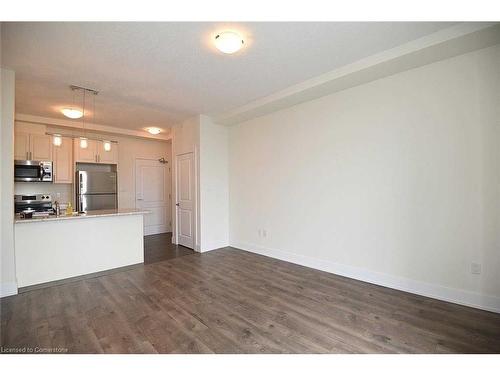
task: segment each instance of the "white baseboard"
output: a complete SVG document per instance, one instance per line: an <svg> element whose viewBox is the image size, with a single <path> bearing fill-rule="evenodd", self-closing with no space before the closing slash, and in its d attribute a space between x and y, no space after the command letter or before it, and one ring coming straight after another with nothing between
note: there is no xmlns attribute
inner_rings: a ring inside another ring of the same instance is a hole
<svg viewBox="0 0 500 375"><path fill-rule="evenodd" d="M484 295L469 291L452 288L387 274L352 266L329 261L306 256L275 249L265 248L260 246L242 242L233 242L230 246L251 252L304 266L374 284L416 294L458 304L476 308L493 312L500 313L500 298L488 295Z"/></svg>
<svg viewBox="0 0 500 375"><path fill-rule="evenodd" d="M2 283L4 284L0 284L0 298L18 294L18 290L17 285L16 283Z"/></svg>

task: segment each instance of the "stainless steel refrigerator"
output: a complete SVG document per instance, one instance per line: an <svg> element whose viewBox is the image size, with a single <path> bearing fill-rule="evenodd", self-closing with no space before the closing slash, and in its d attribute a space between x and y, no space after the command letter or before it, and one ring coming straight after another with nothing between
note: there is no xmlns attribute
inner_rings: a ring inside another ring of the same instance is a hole
<svg viewBox="0 0 500 375"><path fill-rule="evenodd" d="M116 172L104 172L76 171L76 197L77 209L81 212L85 212L94 210L111 209L117 209L117 176Z"/></svg>

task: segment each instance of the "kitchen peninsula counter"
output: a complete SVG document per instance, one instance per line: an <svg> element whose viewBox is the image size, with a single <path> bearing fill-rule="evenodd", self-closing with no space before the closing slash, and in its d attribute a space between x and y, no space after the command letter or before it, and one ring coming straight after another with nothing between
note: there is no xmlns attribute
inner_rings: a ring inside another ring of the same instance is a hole
<svg viewBox="0 0 500 375"><path fill-rule="evenodd" d="M143 216L149 211L130 209L119 209L117 210L108 210L90 211L84 214L15 220L15 245L17 280L19 288L65 279L140 263L144 262L143 229Z"/></svg>
<svg viewBox="0 0 500 375"><path fill-rule="evenodd" d="M107 209L105 210L99 210L89 211L85 213L74 213L71 215L62 215L58 216L52 215L39 217L35 217L28 219L23 219L16 216L15 222L16 224L21 223L39 222L54 221L63 220L82 219L100 217L116 216L135 215L140 215L147 214L150 212L145 210L129 209Z"/></svg>

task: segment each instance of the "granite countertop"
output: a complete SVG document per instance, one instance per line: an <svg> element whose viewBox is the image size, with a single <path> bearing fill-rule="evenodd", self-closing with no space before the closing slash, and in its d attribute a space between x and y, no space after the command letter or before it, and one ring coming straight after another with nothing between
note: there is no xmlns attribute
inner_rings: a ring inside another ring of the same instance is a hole
<svg viewBox="0 0 500 375"><path fill-rule="evenodd" d="M16 216L15 221L16 224L24 223L53 221L66 220L83 219L100 217L119 216L146 214L151 212L147 210L129 209L108 209L106 210L101 210L89 211L85 213L73 213L73 215L63 215L57 216L53 215L42 217L36 217L29 219L22 219Z"/></svg>

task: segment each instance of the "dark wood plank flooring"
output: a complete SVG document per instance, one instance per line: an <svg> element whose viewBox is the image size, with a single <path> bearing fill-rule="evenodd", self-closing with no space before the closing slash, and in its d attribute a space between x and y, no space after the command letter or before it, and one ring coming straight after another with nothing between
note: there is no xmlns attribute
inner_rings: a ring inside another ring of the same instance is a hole
<svg viewBox="0 0 500 375"><path fill-rule="evenodd" d="M172 233L161 233L163 234L149 235L144 237L144 263L149 264L161 261L175 258L181 256L194 254L194 251L188 248L178 245L172 244Z"/></svg>
<svg viewBox="0 0 500 375"><path fill-rule="evenodd" d="M230 248L226 248L202 254L193 254L141 266L125 271L32 291L1 299L1 344L3 348L63 348L72 353L485 353L500 352L500 315L440 301L369 284Z"/></svg>

